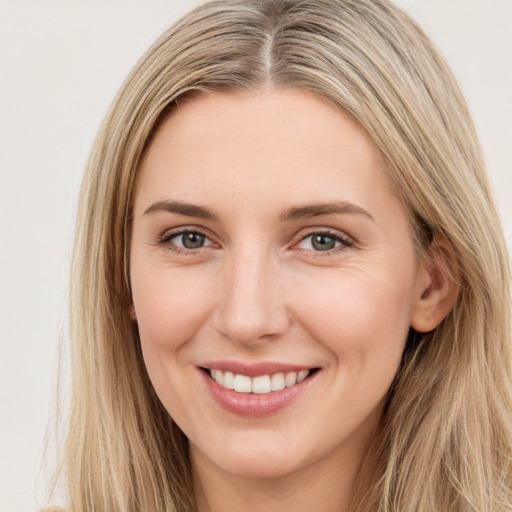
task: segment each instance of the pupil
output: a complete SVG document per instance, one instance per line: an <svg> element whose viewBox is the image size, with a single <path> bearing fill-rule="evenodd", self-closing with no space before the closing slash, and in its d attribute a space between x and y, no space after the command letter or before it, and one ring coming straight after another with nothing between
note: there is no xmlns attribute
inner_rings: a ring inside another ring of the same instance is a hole
<svg viewBox="0 0 512 512"><path fill-rule="evenodd" d="M335 248L335 241L332 237L324 235L315 235L312 240L312 244L315 249L319 251L326 251Z"/></svg>
<svg viewBox="0 0 512 512"><path fill-rule="evenodd" d="M182 236L182 240L184 248L193 249L201 247L204 243L204 236L198 233L187 233Z"/></svg>

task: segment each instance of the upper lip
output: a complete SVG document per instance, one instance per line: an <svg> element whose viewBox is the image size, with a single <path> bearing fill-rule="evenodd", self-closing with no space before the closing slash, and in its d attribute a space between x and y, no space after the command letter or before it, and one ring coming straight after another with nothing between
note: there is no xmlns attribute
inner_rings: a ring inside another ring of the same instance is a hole
<svg viewBox="0 0 512 512"><path fill-rule="evenodd" d="M249 363L234 361L213 361L211 362L206 362L200 365L201 368L210 369L215 369L223 371L229 371L233 373L253 377L270 374L296 372L304 370L310 370L316 368L316 366L295 364L287 364L278 362L266 361L254 363Z"/></svg>

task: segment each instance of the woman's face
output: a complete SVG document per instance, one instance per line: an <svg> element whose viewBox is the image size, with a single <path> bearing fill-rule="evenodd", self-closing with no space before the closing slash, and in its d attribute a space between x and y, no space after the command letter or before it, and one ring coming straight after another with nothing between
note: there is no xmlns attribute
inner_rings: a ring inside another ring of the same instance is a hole
<svg viewBox="0 0 512 512"><path fill-rule="evenodd" d="M183 102L163 120L146 153L136 187L131 255L131 279L134 309L147 370L162 403L190 440L192 461L220 471L255 477L281 476L307 466L358 464L376 427L384 399L399 365L412 315L421 295L420 263L416 257L405 211L388 183L384 163L374 145L353 120L322 99L298 90L277 90L251 94L206 94Z"/></svg>

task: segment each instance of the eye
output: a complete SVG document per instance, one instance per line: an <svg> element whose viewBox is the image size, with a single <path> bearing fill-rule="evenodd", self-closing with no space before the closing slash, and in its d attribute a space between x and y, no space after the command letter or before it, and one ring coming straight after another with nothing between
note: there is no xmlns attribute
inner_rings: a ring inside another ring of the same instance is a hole
<svg viewBox="0 0 512 512"><path fill-rule="evenodd" d="M191 250L198 249L212 245L212 241L203 233L191 230L185 230L178 232L172 232L164 235L160 241L161 244L173 246L179 250L180 249Z"/></svg>
<svg viewBox="0 0 512 512"><path fill-rule="evenodd" d="M300 249L311 250L319 252L325 252L334 250L343 247L351 247L352 243L350 240L337 234L329 232L315 232L307 235L300 241L297 247Z"/></svg>

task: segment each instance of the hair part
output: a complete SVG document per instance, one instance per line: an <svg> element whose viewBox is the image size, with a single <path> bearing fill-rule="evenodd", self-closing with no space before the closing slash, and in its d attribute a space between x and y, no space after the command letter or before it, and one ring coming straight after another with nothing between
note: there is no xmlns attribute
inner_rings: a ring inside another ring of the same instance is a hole
<svg viewBox="0 0 512 512"><path fill-rule="evenodd" d="M392 186L406 207L420 257L429 257L432 241L441 237L452 247L460 292L456 305L442 324L409 347L390 393L380 432L374 443L378 459L370 489L361 489L360 510L412 510L506 511L512 502L512 454L510 313L509 264L476 133L463 96L444 60L412 19L388 0L217 0L198 7L163 34L138 63L119 92L96 138L82 186L72 267L71 320L73 391L69 433L64 455L71 511L191 511L195 509L187 441L157 398L144 367L136 325L130 320L129 252L134 188L143 153L162 118L187 96L218 91L259 91L269 88L303 88L325 98L353 117L367 132L387 162Z"/></svg>

